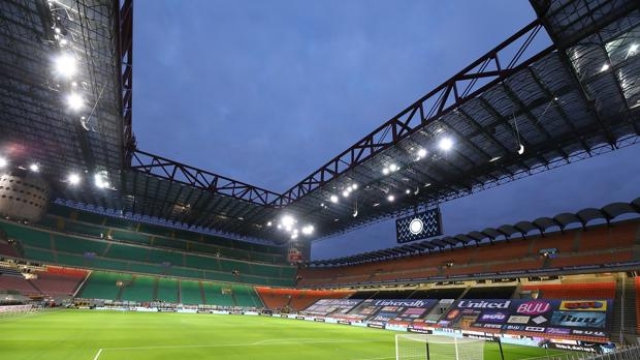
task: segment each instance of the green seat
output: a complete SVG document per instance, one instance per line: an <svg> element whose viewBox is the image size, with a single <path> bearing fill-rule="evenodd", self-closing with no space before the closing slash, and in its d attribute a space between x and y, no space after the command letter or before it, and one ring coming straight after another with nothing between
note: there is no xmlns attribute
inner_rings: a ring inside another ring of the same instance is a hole
<svg viewBox="0 0 640 360"><path fill-rule="evenodd" d="M167 250L159 249L149 249L148 256L148 262L153 263L162 263L167 262L175 266L182 266L184 261L183 260L183 255L180 253Z"/></svg>
<svg viewBox="0 0 640 360"><path fill-rule="evenodd" d="M52 251L48 250L24 246L25 257L31 260L52 264L56 262Z"/></svg>
<svg viewBox="0 0 640 360"><path fill-rule="evenodd" d="M119 230L121 229L114 229L111 233L112 239L122 241L126 241L140 243L146 245L151 245L151 236L144 234L137 233L129 231Z"/></svg>
<svg viewBox="0 0 640 360"><path fill-rule="evenodd" d="M55 249L58 251L66 252L70 253L83 254L87 252L92 252L100 256L107 249L107 243L103 241L85 239L81 238L56 234L53 236Z"/></svg>
<svg viewBox="0 0 640 360"><path fill-rule="evenodd" d="M0 221L0 225L5 231L9 238L19 241L21 244L35 247L51 249L51 241L50 232L44 230L27 227L13 223Z"/></svg>
<svg viewBox="0 0 640 360"><path fill-rule="evenodd" d="M196 305L204 304L202 297L200 285L199 281L185 280L180 280L181 296L181 300L183 304Z"/></svg>
<svg viewBox="0 0 640 360"><path fill-rule="evenodd" d="M144 247L140 247L127 245L123 244L117 244L113 243L108 250L105 255L106 257L114 259L126 260L130 260L143 262L147 260L148 249Z"/></svg>
<svg viewBox="0 0 640 360"><path fill-rule="evenodd" d="M158 283L157 300L161 300L167 302L174 303L178 303L178 281L173 278L159 278Z"/></svg>
<svg viewBox="0 0 640 360"><path fill-rule="evenodd" d="M111 273L109 272L93 271L86 282L83 286L78 295L80 298L95 299L116 300L120 289L118 285L119 282L127 283L131 281L131 275L122 273Z"/></svg>
<svg viewBox="0 0 640 360"><path fill-rule="evenodd" d="M154 284L154 278L149 276L137 275L133 277L132 283L124 288L121 299L125 301L129 301L144 302L153 300Z"/></svg>
<svg viewBox="0 0 640 360"><path fill-rule="evenodd" d="M230 287L224 285L207 282L203 282L203 287L205 294L207 304L223 306L235 306L231 293L223 294L223 289L230 289Z"/></svg>

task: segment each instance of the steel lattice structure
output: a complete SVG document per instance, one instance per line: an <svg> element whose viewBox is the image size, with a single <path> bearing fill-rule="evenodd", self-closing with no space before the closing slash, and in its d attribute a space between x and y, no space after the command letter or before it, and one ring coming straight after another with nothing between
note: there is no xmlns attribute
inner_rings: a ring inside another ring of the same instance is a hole
<svg viewBox="0 0 640 360"><path fill-rule="evenodd" d="M60 203L88 209L183 225L199 231L212 230L225 234L281 243L289 241L289 236L266 225L286 212L315 225L317 238L335 235L379 220L434 206L445 201L639 142L640 58L633 45L640 42L640 11L634 1L626 0L530 0L538 18L396 115L285 192L281 194L139 150L131 131L132 111L132 1L52 1L76 9L81 16L65 20L65 26L78 37L79 51L86 59L85 75L97 107L88 132L79 121L68 121L59 108L59 94L46 84L50 76L43 69L50 46L45 42L47 25L41 12L46 1L10 0L0 4L0 40L3 90L0 97L2 129L0 147L20 140L29 143L42 138L41 151L32 155L47 168L45 172L54 180L60 177L54 169L70 165L89 173L98 170L107 170L116 190L107 193L88 188L72 191L52 179ZM339 194L353 184L357 184L357 218L354 200L331 203L331 196ZM446 155L437 150L437 142L443 133L455 139L456 147ZM394 163L400 170L384 175L382 169ZM379 206L388 194L396 195L396 202ZM416 157L419 148L428 151L425 156ZM61 147L53 138L68 139ZM520 144L526 150L518 154Z"/></svg>

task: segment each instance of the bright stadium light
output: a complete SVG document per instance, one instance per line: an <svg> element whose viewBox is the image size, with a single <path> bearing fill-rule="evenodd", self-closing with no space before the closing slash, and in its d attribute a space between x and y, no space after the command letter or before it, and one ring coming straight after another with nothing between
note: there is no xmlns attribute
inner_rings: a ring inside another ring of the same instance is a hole
<svg viewBox="0 0 640 360"><path fill-rule="evenodd" d="M36 163L32 163L29 167L30 171L35 172L39 172L39 165Z"/></svg>
<svg viewBox="0 0 640 360"><path fill-rule="evenodd" d="M314 227L312 225L308 225L302 228L302 233L305 235L311 235L314 231Z"/></svg>
<svg viewBox="0 0 640 360"><path fill-rule="evenodd" d="M8 161L3 157L0 157L0 168L6 167L8 165Z"/></svg>
<svg viewBox="0 0 640 360"><path fill-rule="evenodd" d="M80 95L76 93L72 93L67 96L67 104L71 110L76 111L80 110L84 105L84 101Z"/></svg>
<svg viewBox="0 0 640 360"><path fill-rule="evenodd" d="M330 201L333 203L338 203L339 199L337 195L336 196L335 194L330 196Z"/></svg>
<svg viewBox="0 0 640 360"><path fill-rule="evenodd" d="M270 227L272 226L272 222L270 220L268 223L267 221L267 226Z"/></svg>
<svg viewBox="0 0 640 360"><path fill-rule="evenodd" d="M639 45L635 43L634 43L629 46L627 57L628 56L632 56L637 54L638 53Z"/></svg>
<svg viewBox="0 0 640 360"><path fill-rule="evenodd" d="M405 194L410 194L411 192L411 190L410 189L406 189L405 192Z"/></svg>
<svg viewBox="0 0 640 360"><path fill-rule="evenodd" d="M63 53L54 59L54 68L56 73L65 78L70 78L77 73L77 66L76 59L72 55L67 53Z"/></svg>
<svg viewBox="0 0 640 360"><path fill-rule="evenodd" d="M350 192L346 190L342 192L342 196L344 197L348 197L350 193Z"/></svg>
<svg viewBox="0 0 640 360"><path fill-rule="evenodd" d="M393 202L395 200L395 196L391 194L392 195L388 195L387 199L389 202Z"/></svg>
<svg viewBox="0 0 640 360"><path fill-rule="evenodd" d="M417 153L419 159L420 159L424 158L427 154L427 150L423 148L420 148Z"/></svg>
<svg viewBox="0 0 640 360"><path fill-rule="evenodd" d="M288 215L284 215L281 220L281 223L284 228L288 231L291 231L292 228L295 223L295 219L292 216Z"/></svg>
<svg viewBox="0 0 640 360"><path fill-rule="evenodd" d="M442 150L447 151L451 150L452 146L453 148L453 143L452 139L448 137L445 137L440 140L439 146Z"/></svg>
<svg viewBox="0 0 640 360"><path fill-rule="evenodd" d="M81 182L81 178L78 174L74 173L73 173L69 175L67 179L69 183L69 184L74 186L79 184Z"/></svg>
<svg viewBox="0 0 640 360"><path fill-rule="evenodd" d="M605 72L605 71L609 70L610 66L608 63L607 63L603 64L603 65L600 70L601 72Z"/></svg>
<svg viewBox="0 0 640 360"><path fill-rule="evenodd" d="M389 170L392 172L394 172L398 170L399 168L396 164L392 164L389 166Z"/></svg>
<svg viewBox="0 0 640 360"><path fill-rule="evenodd" d="M358 185L357 183L353 183L351 186L352 191L353 190L357 190L358 189Z"/></svg>
<svg viewBox="0 0 640 360"><path fill-rule="evenodd" d="M390 171L389 168L385 167L382 171L383 175L388 175Z"/></svg>

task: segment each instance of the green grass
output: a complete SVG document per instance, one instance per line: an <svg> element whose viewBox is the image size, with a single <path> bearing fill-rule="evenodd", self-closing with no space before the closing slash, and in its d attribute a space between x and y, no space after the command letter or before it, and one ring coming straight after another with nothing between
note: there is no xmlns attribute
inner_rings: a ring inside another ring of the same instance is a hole
<svg viewBox="0 0 640 360"><path fill-rule="evenodd" d="M309 360L322 359L338 360L357 359L395 359L395 332L372 329L278 318L262 317L164 313L126 313L83 310L59 310L11 318L0 319L0 354L1 359L22 360L46 359L51 360L94 360L100 349L99 360L223 359L227 360L268 359L280 360L299 359ZM513 360L545 356L545 351L540 349L505 345L505 360ZM485 347L485 360L500 360L496 344L487 343Z"/></svg>

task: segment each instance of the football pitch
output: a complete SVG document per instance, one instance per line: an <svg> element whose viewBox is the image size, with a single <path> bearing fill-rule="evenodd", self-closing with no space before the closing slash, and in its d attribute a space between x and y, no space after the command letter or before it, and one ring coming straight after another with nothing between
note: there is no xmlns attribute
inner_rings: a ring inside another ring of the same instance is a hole
<svg viewBox="0 0 640 360"><path fill-rule="evenodd" d="M395 333L391 331L269 317L229 315L118 312L82 310L57 310L0 319L0 358L15 360L35 360L39 359L56 360L92 360L227 359L237 359L286 360L290 359L371 360L395 359ZM504 345L505 360L531 359L546 356L547 352L542 349ZM485 349L485 360L500 360L497 344L487 343ZM559 351L548 350L550 355Z"/></svg>

